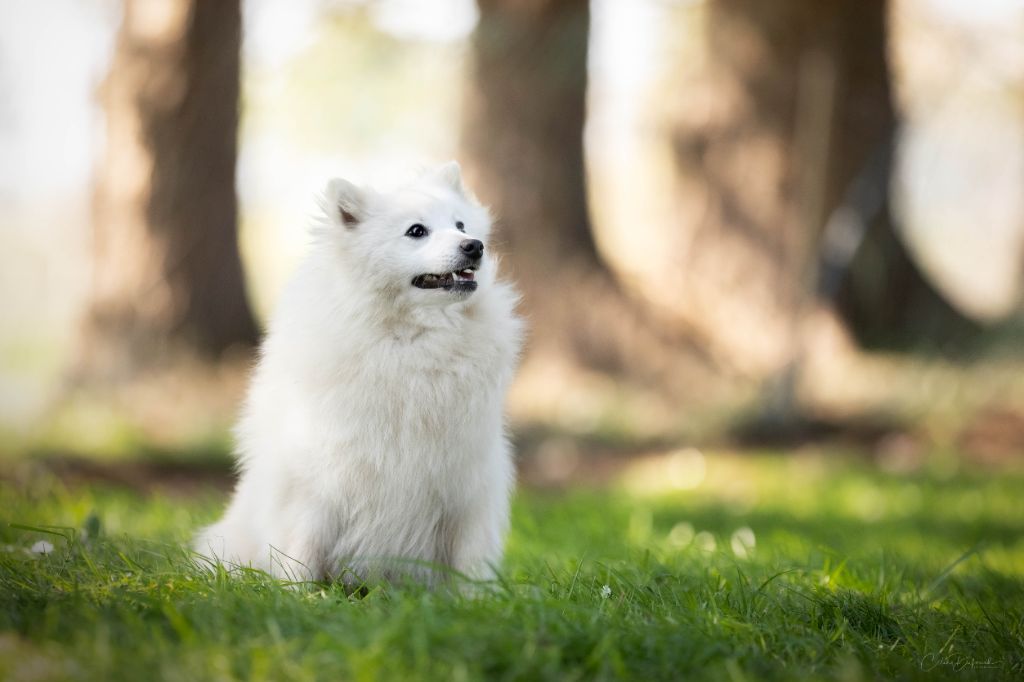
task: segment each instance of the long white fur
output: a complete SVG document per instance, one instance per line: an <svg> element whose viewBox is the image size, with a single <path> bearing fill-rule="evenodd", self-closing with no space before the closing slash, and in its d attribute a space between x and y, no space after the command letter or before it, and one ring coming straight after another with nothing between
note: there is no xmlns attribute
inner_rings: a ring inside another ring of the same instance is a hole
<svg viewBox="0 0 1024 682"><path fill-rule="evenodd" d="M449 272L458 259L458 244L467 237L486 242L492 224L486 210L464 190L457 163L452 162L389 194L365 190L343 180L330 181L323 200L325 216L314 231L314 244L287 286L270 324L235 432L240 479L223 519L198 534L194 547L201 554L229 566L251 566L288 579L341 579L347 582L408 576L434 583L438 564L475 578L488 578L502 556L515 470L503 420L504 401L520 349L522 325L514 313L517 297L510 285L496 279L497 262L486 248L474 292L468 296L410 286L416 274ZM414 222L427 226L432 233L420 241L404 235ZM465 235L456 229L456 220L464 223Z"/></svg>

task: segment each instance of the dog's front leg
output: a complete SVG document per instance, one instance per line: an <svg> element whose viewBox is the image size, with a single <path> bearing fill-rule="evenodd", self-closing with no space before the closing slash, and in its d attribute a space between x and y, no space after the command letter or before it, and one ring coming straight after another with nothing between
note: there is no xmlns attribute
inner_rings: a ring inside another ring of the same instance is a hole
<svg viewBox="0 0 1024 682"><path fill-rule="evenodd" d="M490 580L494 578L501 562L509 515L509 503L512 475L510 470L496 469L489 485L483 487L471 501L461 519L453 546L452 565L455 570L473 580Z"/></svg>
<svg viewBox="0 0 1024 682"><path fill-rule="evenodd" d="M309 582L327 579L326 562L323 536L315 526L298 522L279 545L270 544L270 573L279 579L295 582Z"/></svg>

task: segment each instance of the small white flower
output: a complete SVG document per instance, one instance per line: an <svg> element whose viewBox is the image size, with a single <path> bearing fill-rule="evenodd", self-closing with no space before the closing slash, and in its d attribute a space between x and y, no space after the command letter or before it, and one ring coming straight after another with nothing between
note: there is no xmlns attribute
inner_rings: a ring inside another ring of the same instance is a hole
<svg viewBox="0 0 1024 682"><path fill-rule="evenodd" d="M54 547L49 541L41 540L33 544L30 550L33 554L48 554L53 551Z"/></svg>
<svg viewBox="0 0 1024 682"><path fill-rule="evenodd" d="M606 584L601 588L600 593L602 598L607 599L611 596L612 592L610 586Z"/></svg>

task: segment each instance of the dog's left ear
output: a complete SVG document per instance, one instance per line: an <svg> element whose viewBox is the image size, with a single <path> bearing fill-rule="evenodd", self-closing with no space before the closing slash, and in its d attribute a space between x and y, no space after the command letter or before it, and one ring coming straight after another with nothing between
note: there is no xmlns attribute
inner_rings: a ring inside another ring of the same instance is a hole
<svg viewBox="0 0 1024 682"><path fill-rule="evenodd" d="M460 165L456 161L452 160L442 165L435 171L435 175L443 182L452 189L459 194L465 196L466 192L463 185Z"/></svg>
<svg viewBox="0 0 1024 682"><path fill-rule="evenodd" d="M367 196L365 191L356 185L344 179L336 178L329 181L325 193L325 209L332 219L339 220L346 228L353 228L366 218L367 210Z"/></svg>

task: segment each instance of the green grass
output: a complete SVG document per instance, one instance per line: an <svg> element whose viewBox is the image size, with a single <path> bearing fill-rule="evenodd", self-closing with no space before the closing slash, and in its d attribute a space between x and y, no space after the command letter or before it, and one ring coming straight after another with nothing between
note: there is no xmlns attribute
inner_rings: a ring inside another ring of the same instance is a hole
<svg viewBox="0 0 1024 682"><path fill-rule="evenodd" d="M215 492L147 495L109 487L66 487L43 473L0 481L0 679L200 680L205 679L688 679L1024 679L1024 474L1011 472L985 475L943 467L903 475L885 474L847 458L723 457L701 459L697 476L670 467L662 477L636 474L608 490L579 490L566 494L524 492L518 497L502 581L476 596L379 586L360 598L332 585L285 586L256 571L235 578L197 571L181 542L217 513L224 496ZM33 554L29 548L43 539L54 545L51 554Z"/></svg>

